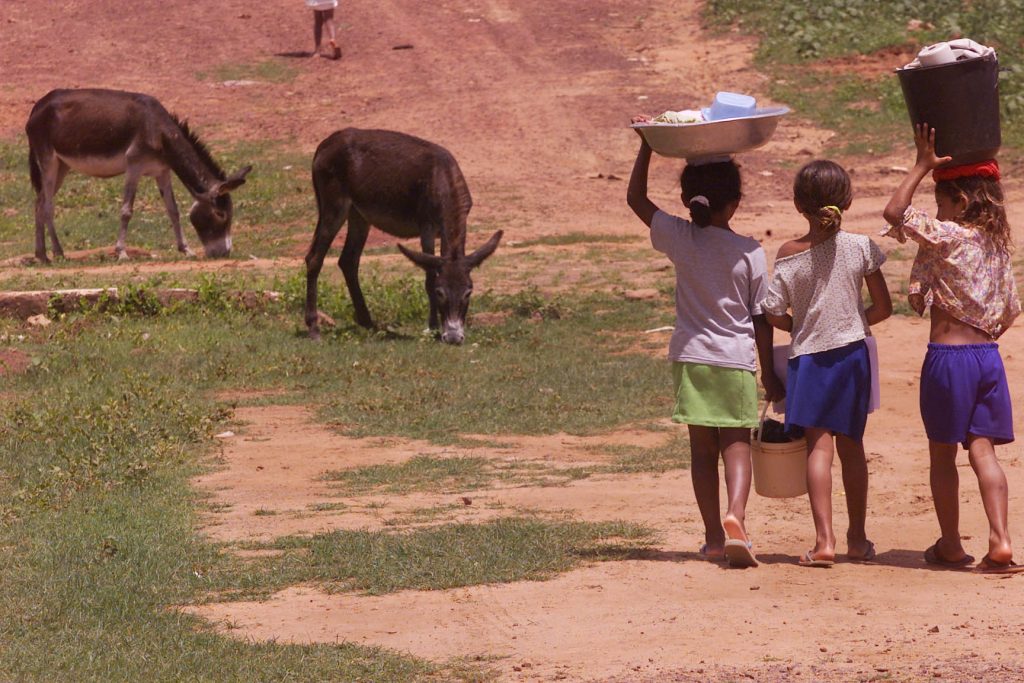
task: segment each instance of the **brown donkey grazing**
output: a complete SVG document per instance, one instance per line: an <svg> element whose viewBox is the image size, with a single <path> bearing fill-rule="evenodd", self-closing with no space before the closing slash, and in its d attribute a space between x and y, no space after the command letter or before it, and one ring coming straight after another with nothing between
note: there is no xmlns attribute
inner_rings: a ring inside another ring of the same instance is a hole
<svg viewBox="0 0 1024 683"><path fill-rule="evenodd" d="M461 344L472 286L470 272L494 252L503 234L497 230L485 244L469 255L465 254L466 222L472 203L468 187L455 159L444 147L406 134L383 130L362 130L349 128L334 133L321 142L313 158L312 175L319 216L313 240L306 256L307 276L305 319L311 339L319 339L317 283L324 259L343 222L348 221L347 233L339 261L353 305L356 323L369 328L373 326L357 277L360 259L371 225L399 238L420 237L422 253L397 245L402 253L426 272L426 289L430 306L429 327L436 331L440 325L440 340L450 344ZM435 237L440 236L440 255L434 255Z"/></svg>
<svg viewBox="0 0 1024 683"><path fill-rule="evenodd" d="M174 230L178 251L193 255L182 234L178 209L173 196L170 172L174 172L195 199L188 215L209 258L227 256L231 249L232 204L229 192L243 184L252 166L245 167L228 178L189 126L171 114L153 97L142 94L100 89L53 90L35 103L26 124L31 180L36 193L35 216L36 237L35 256L39 261L48 262L44 230L48 228L54 257L64 257L54 226L54 197L69 170L104 178L125 174L125 183L120 225L115 251L119 259L126 259L125 242L138 182L142 176L152 176L156 181Z"/></svg>

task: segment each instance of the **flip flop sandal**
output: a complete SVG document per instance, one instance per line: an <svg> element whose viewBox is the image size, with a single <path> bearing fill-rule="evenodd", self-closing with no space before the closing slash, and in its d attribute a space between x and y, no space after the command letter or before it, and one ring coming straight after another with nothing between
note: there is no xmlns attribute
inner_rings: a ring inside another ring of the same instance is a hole
<svg viewBox="0 0 1024 683"><path fill-rule="evenodd" d="M939 555L937 547L939 542L938 540L924 552L924 558L926 563L931 565L944 567L952 569L961 569L973 564L975 560L973 556L966 554L961 558L957 560L948 560Z"/></svg>
<svg viewBox="0 0 1024 683"><path fill-rule="evenodd" d="M990 559L987 553L978 564L974 571L985 574L1014 574L1024 572L1024 566L1018 565L1012 561L1005 563L998 563Z"/></svg>
<svg viewBox="0 0 1024 683"><path fill-rule="evenodd" d="M848 561L855 562L864 563L873 561L877 555L874 543L870 541L867 541L868 547L863 556L857 557L847 555Z"/></svg>
<svg viewBox="0 0 1024 683"><path fill-rule="evenodd" d="M331 50L331 55L333 60L338 60L342 57L342 53L340 47L332 39L329 43Z"/></svg>
<svg viewBox="0 0 1024 683"><path fill-rule="evenodd" d="M835 560L821 559L813 558L813 550L808 550L798 561L799 565L804 567L823 568L830 568L835 564Z"/></svg>
<svg viewBox="0 0 1024 683"><path fill-rule="evenodd" d="M758 566L758 562L752 551L752 542L737 539L730 539L725 542L724 553L730 567L739 568L748 568Z"/></svg>

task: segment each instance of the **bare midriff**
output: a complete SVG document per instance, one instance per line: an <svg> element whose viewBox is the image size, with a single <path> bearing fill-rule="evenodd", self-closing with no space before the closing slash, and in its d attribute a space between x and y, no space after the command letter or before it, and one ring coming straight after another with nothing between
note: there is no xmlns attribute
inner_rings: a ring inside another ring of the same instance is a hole
<svg viewBox="0 0 1024 683"><path fill-rule="evenodd" d="M994 341L989 334L978 328L962 321L954 317L939 307L932 305L930 309L931 324L929 341L933 343L952 345L979 344L990 343Z"/></svg>

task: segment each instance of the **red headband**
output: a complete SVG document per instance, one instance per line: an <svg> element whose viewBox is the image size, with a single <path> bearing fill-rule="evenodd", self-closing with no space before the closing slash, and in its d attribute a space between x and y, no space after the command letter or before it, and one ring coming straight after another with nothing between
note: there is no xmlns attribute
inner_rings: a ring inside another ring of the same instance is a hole
<svg viewBox="0 0 1024 683"><path fill-rule="evenodd" d="M936 182L946 180L952 180L964 177L975 176L990 177L997 181L1001 179L1000 169L996 160L992 159L987 161L971 164L936 168L933 172L933 178Z"/></svg>

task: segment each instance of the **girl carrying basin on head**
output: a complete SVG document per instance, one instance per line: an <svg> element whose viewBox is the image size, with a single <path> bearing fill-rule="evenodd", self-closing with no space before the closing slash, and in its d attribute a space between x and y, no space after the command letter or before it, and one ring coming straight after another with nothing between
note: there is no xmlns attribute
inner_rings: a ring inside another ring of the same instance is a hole
<svg viewBox="0 0 1024 683"><path fill-rule="evenodd" d="M700 551L703 557L713 560L728 559L731 566L746 567L757 565L745 527L745 510L751 483L750 433L758 423L758 399L755 372L760 358L763 384L769 401L783 398L784 391L774 372L771 329L758 306L768 287L765 253L756 240L735 233L729 225L742 197L739 168L731 159L703 164L688 163L681 176L682 202L690 211L691 221L660 211L646 192L652 148L642 139L629 184L627 203L649 229L653 247L666 255L676 268L676 319L669 349L675 388L674 421L688 425L691 449L691 474L696 499L705 528L705 542ZM724 459L728 506L724 519L720 509L718 459Z"/></svg>
<svg viewBox="0 0 1024 683"><path fill-rule="evenodd" d="M872 386L869 353L865 341L870 327L891 315L892 307L888 289L880 268L886 257L870 238L841 230L842 216L852 203L852 189L848 173L834 161L812 161L799 170L794 181L794 205L808 223L808 233L780 247L767 297L760 303L770 324L792 333L791 354L787 366L786 428L803 427L808 449L807 485L816 533L815 545L798 560L802 566L828 567L834 564L836 543L832 524L831 473L834 451L838 449L848 510L847 555L850 560L869 561L876 552L865 531L868 483L868 474L863 441ZM866 311L860 293L865 282L872 301Z"/></svg>
<svg viewBox="0 0 1024 683"><path fill-rule="evenodd" d="M944 167L951 157L936 157L935 131L924 124L915 127L916 162L888 203L883 214L890 226L884 233L904 243L908 237L918 243L918 253L911 272L908 303L921 315L930 308L931 317L929 343L921 373L920 408L929 444L931 490L942 536L925 553L926 563L959 569L975 562L963 549L959 532L959 479L956 464L959 443L968 451L969 461L977 476L990 529L987 553L978 564L979 571L1005 573L1023 570L1014 563L1008 527L1008 490L1006 477L996 457L994 445L1013 442L1012 406L1003 364L996 341L1022 311L1011 264L1011 232L1006 216L998 166L994 160L966 166ZM933 172L937 210L935 219L910 205L916 188L929 172Z"/></svg>

